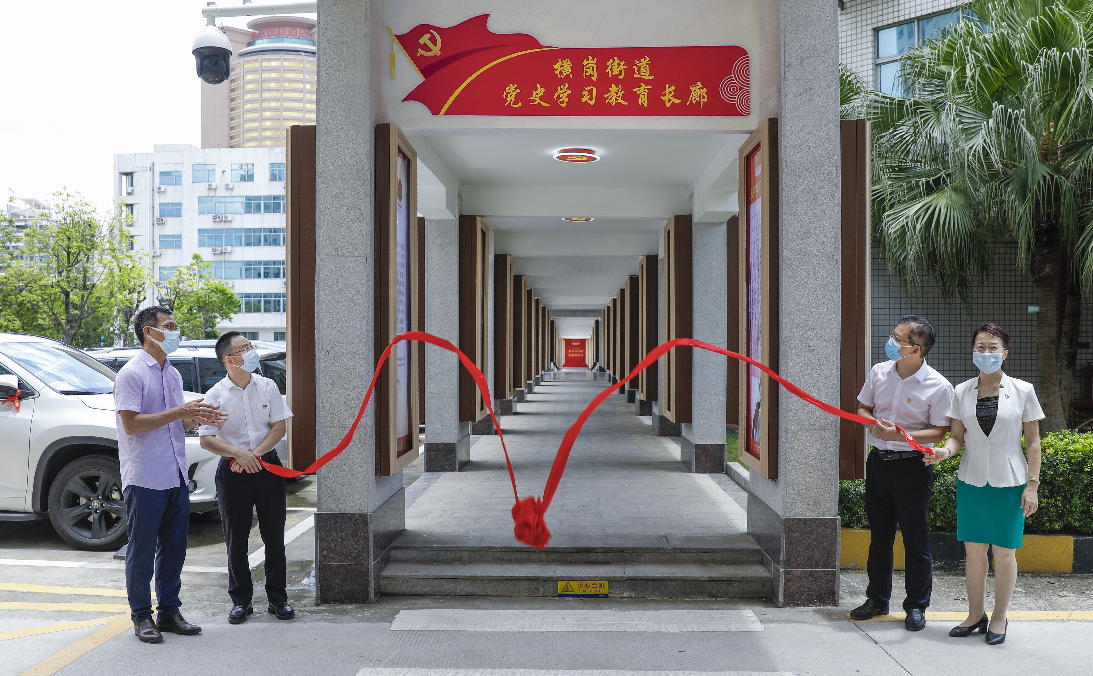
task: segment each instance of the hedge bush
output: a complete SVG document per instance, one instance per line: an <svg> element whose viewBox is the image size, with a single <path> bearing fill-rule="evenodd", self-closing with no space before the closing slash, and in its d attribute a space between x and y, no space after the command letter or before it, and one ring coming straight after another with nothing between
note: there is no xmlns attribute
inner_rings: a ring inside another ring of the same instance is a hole
<svg viewBox="0 0 1093 676"><path fill-rule="evenodd" d="M1032 534L1078 534L1093 535L1093 433L1064 432L1045 436L1042 440L1042 462L1038 512L1026 519L1025 532ZM935 476L934 491L929 513L929 527L931 531L956 532L956 491L959 456L934 465ZM864 502L864 480L840 481L839 512L844 527L868 528Z"/></svg>

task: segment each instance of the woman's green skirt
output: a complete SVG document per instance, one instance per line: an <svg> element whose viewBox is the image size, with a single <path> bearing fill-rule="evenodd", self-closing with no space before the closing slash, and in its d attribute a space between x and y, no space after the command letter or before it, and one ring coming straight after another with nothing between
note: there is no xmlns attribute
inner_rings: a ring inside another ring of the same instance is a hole
<svg viewBox="0 0 1093 676"><path fill-rule="evenodd" d="M993 487L989 485L977 487L958 480L956 493L957 505L957 539L963 542L984 543L1011 549L1021 548L1023 544L1024 516L1021 504L1025 485L1009 487Z"/></svg>

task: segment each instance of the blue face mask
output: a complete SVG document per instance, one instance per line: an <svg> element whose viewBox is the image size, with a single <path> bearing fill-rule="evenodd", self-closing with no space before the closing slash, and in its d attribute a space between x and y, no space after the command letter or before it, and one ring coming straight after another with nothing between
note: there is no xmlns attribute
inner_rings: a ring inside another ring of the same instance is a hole
<svg viewBox="0 0 1093 676"><path fill-rule="evenodd" d="M151 327L153 329L162 333L164 338L162 342L148 335L146 337L159 346L165 354L170 354L177 350L179 346L181 338L180 331L172 331Z"/></svg>
<svg viewBox="0 0 1093 676"><path fill-rule="evenodd" d="M1003 357L1002 353L985 353L973 352L972 359L975 366L982 372L986 374L990 374L995 372L1001 368L1003 361Z"/></svg>
<svg viewBox="0 0 1093 676"><path fill-rule="evenodd" d="M890 337L886 344L885 349L886 354L890 360L897 361L903 358L906 355L901 355L899 351L902 346Z"/></svg>
<svg viewBox="0 0 1093 676"><path fill-rule="evenodd" d="M258 354L255 350L252 349L243 355L243 364L237 367L249 372L254 372L260 364L260 358Z"/></svg>

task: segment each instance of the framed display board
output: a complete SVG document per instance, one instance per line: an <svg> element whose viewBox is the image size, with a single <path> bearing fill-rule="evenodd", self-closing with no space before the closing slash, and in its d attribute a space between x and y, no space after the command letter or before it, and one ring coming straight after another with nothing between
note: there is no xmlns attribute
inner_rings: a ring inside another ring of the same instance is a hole
<svg viewBox="0 0 1093 676"><path fill-rule="evenodd" d="M527 352L525 339L526 333L526 279L523 275L511 276L511 298L512 314L511 323L512 327L511 344L511 389L523 389L526 383L525 366Z"/></svg>
<svg viewBox="0 0 1093 676"><path fill-rule="evenodd" d="M513 280L513 262L511 254L495 254L494 285L494 375L493 396L497 399L507 399L513 396L513 305L513 295L511 287Z"/></svg>
<svg viewBox="0 0 1093 676"><path fill-rule="evenodd" d="M727 221L727 251L726 266L728 271L727 278L727 324L726 349L740 353L740 323L745 320L740 316L739 276L736 272L741 265L740 256L739 219L736 215ZM740 430L740 370L731 360L726 369L726 422L728 426Z"/></svg>
<svg viewBox="0 0 1093 676"><path fill-rule="evenodd" d="M534 375L534 344L535 316L534 318L535 307L534 290L529 288L526 292L525 297L525 339L524 343L526 352L525 367L525 383L533 381Z"/></svg>
<svg viewBox="0 0 1093 676"><path fill-rule="evenodd" d="M413 148L396 126L387 123L376 126L375 247L375 331L374 350L377 358L396 335L405 331L422 329L418 323L424 312L418 306L421 297L418 248L422 247L416 215L417 156ZM422 344L403 341L395 347L377 382L375 400L376 430L376 473L382 476L393 475L418 457L421 373L419 369Z"/></svg>
<svg viewBox="0 0 1093 676"><path fill-rule="evenodd" d="M638 346L639 360L657 346L658 308L658 278L657 274L658 262L656 255L646 255L639 260L638 291ZM654 363L639 374L639 395L643 401L656 401L658 394L658 363Z"/></svg>
<svg viewBox="0 0 1093 676"><path fill-rule="evenodd" d="M618 291L616 297L612 299L609 310L611 330L611 372L617 378L621 379L625 375L620 372L620 352L618 343L620 331L619 328L619 308Z"/></svg>
<svg viewBox="0 0 1093 676"><path fill-rule="evenodd" d="M589 366L593 367L596 363L600 362L600 354L599 341L602 323L602 321L598 319L593 321L594 322L590 340L590 347L591 355L589 359Z"/></svg>
<svg viewBox="0 0 1093 676"><path fill-rule="evenodd" d="M425 217L418 217L416 221L418 246L416 251L417 263L415 270L417 296L417 303L415 307L417 326L423 328L425 324L425 221ZM425 424L425 385L424 381L425 367L425 351L422 346L417 351L417 366L419 376L417 380L419 423Z"/></svg>
<svg viewBox="0 0 1093 676"><path fill-rule="evenodd" d="M532 312L532 340L531 344L532 354L532 371L531 378L532 380L541 374L541 342L542 326L541 311L542 307L540 298L536 297L533 299Z"/></svg>
<svg viewBox="0 0 1093 676"><path fill-rule="evenodd" d="M639 354L640 314L638 291L639 281L638 276L632 275L627 278L624 290L625 304L625 361L624 366L627 374L636 367L641 358L645 354ZM632 380L627 389L636 390L639 383Z"/></svg>
<svg viewBox="0 0 1093 676"><path fill-rule="evenodd" d="M483 373L488 373L488 328L489 314L488 299L490 270L489 265L489 229L480 217L472 215L461 215L459 222L459 347ZM476 422L488 415L488 410L471 374L461 367L459 373L459 398L460 420Z"/></svg>
<svg viewBox="0 0 1093 676"><path fill-rule="evenodd" d="M288 420L288 466L299 471L305 468L316 460L315 347L315 282L316 262L315 217L315 152L316 138L314 126L293 125L289 128L287 136L286 223L287 370L287 403L295 415Z"/></svg>
<svg viewBox="0 0 1093 676"><path fill-rule="evenodd" d="M664 331L666 340L692 337L693 316L692 233L692 223L690 214L671 217L664 231L664 284L666 305L664 315ZM669 352L665 357L664 390L661 409L663 415L674 423L690 423L692 415L692 347L677 347Z"/></svg>
<svg viewBox="0 0 1093 676"><path fill-rule="evenodd" d="M761 123L739 150L740 183L739 195L743 196L739 217L739 261L740 345L742 353L778 371L778 207L777 120L772 118ZM740 461L767 479L777 479L777 442L778 388L775 382L756 368L740 361Z"/></svg>

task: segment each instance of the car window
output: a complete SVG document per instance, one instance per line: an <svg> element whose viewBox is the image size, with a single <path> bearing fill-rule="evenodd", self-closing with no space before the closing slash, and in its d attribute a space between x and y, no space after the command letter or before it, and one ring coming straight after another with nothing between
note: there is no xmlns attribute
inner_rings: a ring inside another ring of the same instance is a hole
<svg viewBox="0 0 1093 676"><path fill-rule="evenodd" d="M170 362L180 372L184 390L190 392L197 392L193 359L189 358L177 359L171 357Z"/></svg>
<svg viewBox="0 0 1093 676"><path fill-rule="evenodd" d="M104 394L112 392L116 373L90 356L57 343L47 342L9 342L0 344L0 352L57 392L63 394Z"/></svg>
<svg viewBox="0 0 1093 676"><path fill-rule="evenodd" d="M263 376L272 380L276 383L279 390L282 395L287 394L287 369L285 361L278 359L267 359L261 361L262 373Z"/></svg>
<svg viewBox="0 0 1093 676"><path fill-rule="evenodd" d="M0 363L0 375L15 375L18 379L19 389L25 392L31 392L33 391L25 381L25 380Z"/></svg>
<svg viewBox="0 0 1093 676"><path fill-rule="evenodd" d="M201 386L200 392L203 394L208 392L214 386L227 375L226 370L216 358L199 358L197 361L200 374Z"/></svg>

